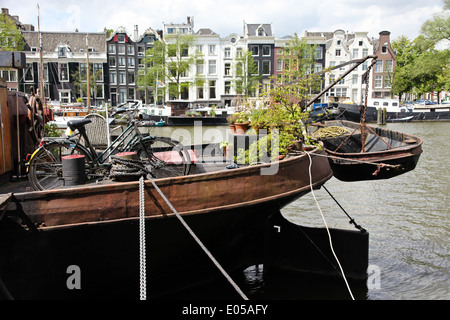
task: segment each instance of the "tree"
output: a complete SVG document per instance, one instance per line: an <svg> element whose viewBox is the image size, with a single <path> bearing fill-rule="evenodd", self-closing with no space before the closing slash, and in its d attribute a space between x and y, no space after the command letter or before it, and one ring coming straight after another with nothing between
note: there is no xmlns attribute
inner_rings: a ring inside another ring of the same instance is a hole
<svg viewBox="0 0 450 320"><path fill-rule="evenodd" d="M238 96L242 96L248 99L251 95L255 93L259 85L259 80L262 78L260 77L258 67L253 59L252 52L245 50L237 57L234 65L235 73L235 77L233 81L234 87L236 92Z"/></svg>
<svg viewBox="0 0 450 320"><path fill-rule="evenodd" d="M421 29L421 33L424 37L424 43L428 49L436 46L439 42L445 41L448 49L448 44L450 41L450 0L444 0L444 9L440 14L435 14L433 18L427 21L422 25Z"/></svg>
<svg viewBox="0 0 450 320"><path fill-rule="evenodd" d="M156 105L158 101L155 89L159 80L163 83L165 80L165 70L166 48L166 44L161 41L156 41L153 47L149 49L145 52L145 56L142 60L143 66L144 67L139 70L137 78L137 83L140 90L146 90L146 99L147 97L147 92L153 92L155 95L154 100ZM160 85L162 94L163 96L165 91L165 86L162 84Z"/></svg>
<svg viewBox="0 0 450 320"><path fill-rule="evenodd" d="M195 35L189 34L177 34L166 36L165 41L156 41L154 47L147 50L145 58L142 60L145 66L138 76L138 84L143 88L154 88L158 80L160 80L165 83L165 87L169 92L169 99L175 100L180 98L185 99L188 97L188 91L189 87L194 86L203 85L203 78L197 74L189 81L182 79L188 76L189 72L192 68L201 58L201 53L194 49L196 41Z"/></svg>
<svg viewBox="0 0 450 320"><path fill-rule="evenodd" d="M314 60L316 46L307 43L306 39L300 39L296 33L295 33L291 40L285 48L283 48L283 53L285 65L283 69L283 79L286 81L294 81L302 78L313 72L315 59Z"/></svg>
<svg viewBox="0 0 450 320"><path fill-rule="evenodd" d="M87 73L86 64L80 64L80 68L72 73L73 82L78 89L79 87L79 93L80 97L87 97ZM91 99L97 95L96 89L97 90L96 82L102 81L103 74L101 70L97 70L94 72L93 68L93 64L89 64L89 92Z"/></svg>
<svg viewBox="0 0 450 320"><path fill-rule="evenodd" d="M450 18L449 14L450 4L450 0L444 0L444 12L440 15L436 15L422 25L421 34L413 42L403 36L395 40L392 44L397 56L397 65L394 74L394 78L392 86L393 92L401 97L405 93L415 93L419 95L428 92L449 90L450 49L446 48L439 50L435 47L443 41L450 41Z"/></svg>
<svg viewBox="0 0 450 320"><path fill-rule="evenodd" d="M14 20L5 13L0 13L0 49L3 51L23 51L25 43L22 36L21 32L18 28Z"/></svg>

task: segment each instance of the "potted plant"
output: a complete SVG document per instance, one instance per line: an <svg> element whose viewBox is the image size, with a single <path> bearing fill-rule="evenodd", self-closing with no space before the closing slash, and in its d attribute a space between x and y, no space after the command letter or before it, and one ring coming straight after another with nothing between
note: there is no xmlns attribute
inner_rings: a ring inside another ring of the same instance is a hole
<svg viewBox="0 0 450 320"><path fill-rule="evenodd" d="M227 141L221 141L219 146L221 146L219 147L223 150L223 154L226 160L227 158L228 160L229 146L229 142Z"/></svg>
<svg viewBox="0 0 450 320"><path fill-rule="evenodd" d="M235 126L237 135L238 134L246 134L244 133L248 130L249 122L249 117L247 113L243 112L238 112L236 115Z"/></svg>
<svg viewBox="0 0 450 320"><path fill-rule="evenodd" d="M235 114L234 114L227 116L227 121L229 124L230 129L231 133L231 134L235 134L236 133L235 128L235 124L236 118Z"/></svg>

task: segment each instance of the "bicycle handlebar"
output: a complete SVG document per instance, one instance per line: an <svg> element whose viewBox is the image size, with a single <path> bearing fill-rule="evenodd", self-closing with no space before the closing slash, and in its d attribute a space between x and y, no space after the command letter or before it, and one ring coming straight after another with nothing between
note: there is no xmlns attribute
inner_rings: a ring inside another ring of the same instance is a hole
<svg viewBox="0 0 450 320"><path fill-rule="evenodd" d="M116 115L117 114L121 114L130 111L137 111L138 109L137 107L138 101L135 101L131 106L127 107L124 106L129 102L127 102L122 104L118 106L115 110L111 115L112 116Z"/></svg>

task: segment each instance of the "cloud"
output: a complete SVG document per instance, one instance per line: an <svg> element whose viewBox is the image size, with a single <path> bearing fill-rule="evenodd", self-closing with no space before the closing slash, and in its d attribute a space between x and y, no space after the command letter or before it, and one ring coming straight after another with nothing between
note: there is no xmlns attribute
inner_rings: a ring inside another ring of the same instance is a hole
<svg viewBox="0 0 450 320"><path fill-rule="evenodd" d="M273 23L273 28L276 36L292 35L294 33L303 34L305 30L312 31L334 31L339 28L348 31L367 31L372 36L377 37L379 32L385 30L391 31L393 36L405 35L414 39L419 33L421 25L435 13L442 9L443 0L377 0L323 0L319 1L291 0L230 0L226 1L206 0L168 0L157 3L153 0L111 0L107 2L96 0L61 1L57 0L41 0L39 4L41 9L41 29L48 31L72 31L76 29L86 32L101 32L105 27L113 29L123 25L131 34L136 23L142 31L150 27L154 29L163 29L163 23L175 23L186 22L186 16L194 16L195 29L209 28L224 37L232 33L243 34L243 20L249 23ZM37 13L36 2L29 0L2 0L2 7L9 8L12 15L19 15L22 22L37 25Z"/></svg>

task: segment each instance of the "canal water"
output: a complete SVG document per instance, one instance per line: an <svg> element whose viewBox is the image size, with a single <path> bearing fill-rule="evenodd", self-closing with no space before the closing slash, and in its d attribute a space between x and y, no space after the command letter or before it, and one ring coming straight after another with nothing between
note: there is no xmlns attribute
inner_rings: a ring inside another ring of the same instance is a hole
<svg viewBox="0 0 450 320"><path fill-rule="evenodd" d="M356 182L342 182L333 178L324 185L345 210L355 221L369 232L369 282L348 283L355 299L372 300L450 300L450 251L449 247L450 215L450 157L446 154L450 148L450 122L415 122L413 123L388 123L385 128L420 136L423 140L423 152L415 170L388 180ZM262 265L249 267L243 274L233 275L234 279L249 299L282 300L331 299L350 299L349 290L342 279L332 279L324 277L283 274L269 283L265 282L262 276ZM169 136L181 140L185 144L218 142L226 140L227 126L216 127L167 127L150 129L153 134ZM305 226L323 228L324 224L318 206L311 194L307 194L282 210L282 214L290 221ZM314 192L329 228L356 230L349 219L323 188ZM174 298L185 299L240 299L235 291L225 279L182 293Z"/></svg>

